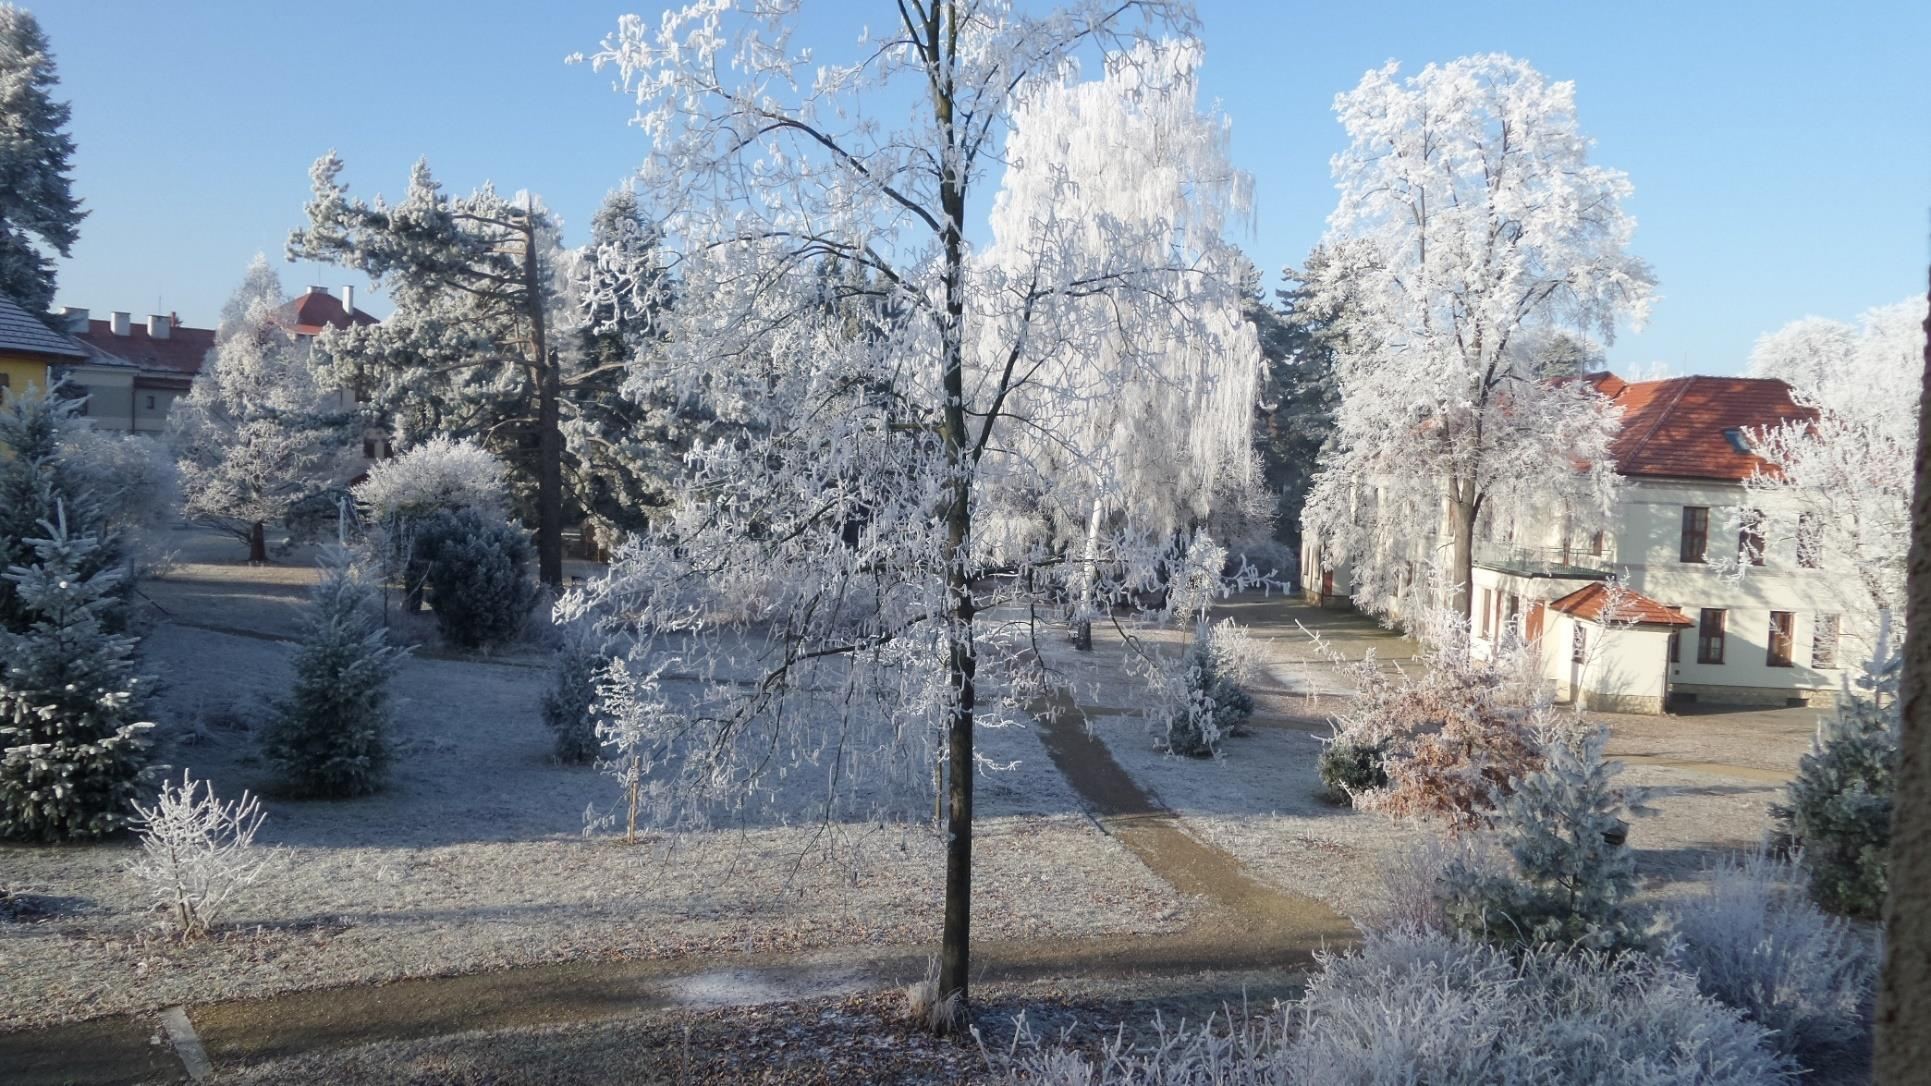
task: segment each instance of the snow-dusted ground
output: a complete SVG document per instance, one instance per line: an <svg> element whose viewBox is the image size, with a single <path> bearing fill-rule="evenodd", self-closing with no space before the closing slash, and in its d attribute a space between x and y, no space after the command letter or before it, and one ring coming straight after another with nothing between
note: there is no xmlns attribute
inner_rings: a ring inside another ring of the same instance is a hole
<svg viewBox="0 0 1931 1086"><path fill-rule="evenodd" d="M1174 758L1157 750L1147 725L1124 695L1107 692L1123 649L1111 630L1096 629L1096 652L1082 655L1055 641L1046 648L1052 662L1076 680L1080 705L1100 708L1088 719L1117 761L1205 840L1233 854L1257 878L1289 891L1313 896L1349 915L1358 915L1380 890L1377 869L1420 832L1415 826L1324 802L1317 766L1321 738L1329 734L1322 703L1345 688L1329 663L1310 651L1294 620L1319 621L1337 649L1355 658L1371 647L1382 659L1403 660L1413 647L1370 627L1276 598L1272 603L1244 598L1228 608L1267 649L1253 735L1228 739L1219 759ZM1601 716L1612 727L1611 756L1625 761L1624 782L1651 790L1654 815L1635 821L1630 837L1649 896L1666 897L1696 886L1701 871L1725 853L1756 848L1769 830L1768 805L1779 798L1814 729L1817 710L1777 709L1653 717ZM1181 640L1171 631L1141 630L1149 642L1175 652Z"/></svg>
<svg viewBox="0 0 1931 1086"><path fill-rule="evenodd" d="M135 851L131 842L51 847L0 845L3 882L51 911L37 919L0 921L0 1023L14 1025L309 987L610 955L667 956L714 950L937 943L943 865L940 839L923 828L840 827L838 855L826 859L823 826L774 826L682 834L640 847L582 834L586 807L612 808L617 786L597 770L553 765L537 706L548 675L514 654L498 662L419 657L405 662L395 684L394 772L383 794L336 803L268 799L260 844L283 847L286 862L232 911L217 939L183 948L168 941L123 866ZM987 756L1018 768L979 774L979 842L975 852L975 936L1031 938L1174 930L1185 922L1185 901L1088 820L1029 728L981 732ZM252 732L289 679L292 644L163 621L146 638L144 666L167 684L157 706L165 762L210 780L224 797L268 784ZM149 592L178 619L262 633L285 632L309 575L306 566L236 567L184 562Z"/></svg>

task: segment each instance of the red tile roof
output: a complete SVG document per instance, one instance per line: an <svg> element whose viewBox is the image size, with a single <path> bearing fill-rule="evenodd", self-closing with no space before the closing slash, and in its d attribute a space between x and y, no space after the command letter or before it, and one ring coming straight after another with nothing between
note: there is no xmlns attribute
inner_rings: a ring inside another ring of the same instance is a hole
<svg viewBox="0 0 1931 1086"><path fill-rule="evenodd" d="M1640 593L1623 587L1612 594L1605 582L1597 581L1549 603L1548 607L1586 620L1608 624L1659 625L1673 627L1689 627L1693 623L1682 614Z"/></svg>
<svg viewBox="0 0 1931 1086"><path fill-rule="evenodd" d="M1776 379L1700 376L1631 383L1606 372L1583 377L1623 410L1621 430L1610 446L1618 472L1626 476L1649 476L1743 481L1760 471L1775 471L1762 457L1739 450L1730 437L1733 431L1745 435L1790 421L1815 419L1815 410L1796 404L1786 383Z"/></svg>
<svg viewBox="0 0 1931 1086"><path fill-rule="evenodd" d="M199 372L205 359L214 346L215 330L175 325L166 338L151 338L145 323L130 321L128 335L118 336L112 332L110 321L90 319L87 331L73 334L75 338L97 353L132 364L142 369L165 371L192 376Z"/></svg>
<svg viewBox="0 0 1931 1086"><path fill-rule="evenodd" d="M297 335L317 335L328 327L343 328L351 325L364 326L378 323L377 319L358 308L351 313L338 298L322 287L313 289L282 306L278 313L286 325Z"/></svg>

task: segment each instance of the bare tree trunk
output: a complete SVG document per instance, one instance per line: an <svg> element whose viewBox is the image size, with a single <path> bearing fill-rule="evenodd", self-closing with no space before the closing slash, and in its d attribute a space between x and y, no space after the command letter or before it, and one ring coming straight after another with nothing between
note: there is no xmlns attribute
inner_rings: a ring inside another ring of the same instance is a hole
<svg viewBox="0 0 1931 1086"><path fill-rule="evenodd" d="M250 525L248 540L249 554L247 560L251 563L261 564L267 562L265 523L258 521Z"/></svg>
<svg viewBox="0 0 1931 1086"><path fill-rule="evenodd" d="M1464 617L1471 617L1472 552L1474 528L1476 516L1475 503L1458 482L1451 485L1449 504L1450 564L1448 573L1451 579L1449 607Z"/></svg>
<svg viewBox="0 0 1931 1086"><path fill-rule="evenodd" d="M963 1023L969 983L973 811L975 659L972 635L974 608L967 566L969 560L971 468L963 380L963 331L965 261L962 232L966 206L965 178L959 173L959 154L947 153L942 168L940 190L943 230L946 327L944 340L943 377L944 404L940 428L949 478L946 505L946 577L951 611L948 634L948 681L956 699L948 723L948 812L944 917L937 997L942 1004L956 999L959 1013L950 1026ZM948 148L957 149L953 112L953 76L956 59L957 12L951 4L931 6L926 20L927 56L938 69L932 84L937 122ZM942 9L952 25L941 27Z"/></svg>
<svg viewBox="0 0 1931 1086"><path fill-rule="evenodd" d="M1909 553L1906 607L1906 635L1900 693L1902 720L1887 901L1885 908L1885 961L1878 1002L1874 1059L1875 1081L1886 1086L1921 1082L1931 1058L1931 950L1931 344L1926 344L1911 513L1912 537ZM1926 333L1931 338L1931 319L1926 320Z"/></svg>
<svg viewBox="0 0 1931 1086"><path fill-rule="evenodd" d="M555 587L562 585L562 535L563 523L561 466L562 442L560 427L560 373L557 361L548 350L546 321L538 263L536 230L532 198L527 195L523 225L523 288L526 296L530 326L530 358L536 372L538 391L538 430L537 545L539 577L543 584Z"/></svg>

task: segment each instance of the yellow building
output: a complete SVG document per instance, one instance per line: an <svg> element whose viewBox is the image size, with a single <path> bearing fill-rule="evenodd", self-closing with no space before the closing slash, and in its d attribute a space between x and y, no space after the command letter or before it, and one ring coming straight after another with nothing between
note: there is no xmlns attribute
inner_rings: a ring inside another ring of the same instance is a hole
<svg viewBox="0 0 1931 1086"><path fill-rule="evenodd" d="M49 388L51 368L86 361L89 353L71 337L55 331L35 316L5 296L0 296L0 396L33 386L43 389Z"/></svg>

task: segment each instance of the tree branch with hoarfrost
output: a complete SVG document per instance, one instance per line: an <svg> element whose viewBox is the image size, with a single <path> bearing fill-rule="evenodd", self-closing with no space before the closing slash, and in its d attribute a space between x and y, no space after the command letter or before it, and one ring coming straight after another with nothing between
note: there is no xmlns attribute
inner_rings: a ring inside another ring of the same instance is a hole
<svg viewBox="0 0 1931 1086"><path fill-rule="evenodd" d="M1616 477L1607 453L1615 412L1587 383L1557 381L1574 350L1557 350L1557 333L1566 326L1612 339L1619 321L1644 319L1654 295L1650 269L1626 251L1635 225L1620 206L1633 190L1624 173L1592 163L1576 114L1573 82L1551 82L1524 61L1486 53L1427 68L1402 82L1395 63L1371 72L1334 102L1351 144L1332 161L1341 200L1329 219L1328 260L1314 289L1343 307L1354 330L1335 360L1341 395L1335 439L1306 504L1305 527L1320 542L1322 563L1352 567L1355 600L1378 611L1422 581L1411 561L1441 566L1453 608L1468 615L1474 540L1483 517L1566 513L1583 529L1606 517Z"/></svg>
<svg viewBox="0 0 1931 1086"><path fill-rule="evenodd" d="M1803 318L1759 339L1751 357L1752 376L1781 378L1791 385L1794 400L1819 412L1815 420L1790 422L1751 434L1751 449L1771 465L1744 483L1751 507L1796 510L1796 517L1770 520L1795 529L1795 551L1799 566L1841 570L1837 582L1850 587L1844 602L1846 612L1864 617L1863 628L1845 632L1869 649L1881 614L1902 615L1910 528L1908 507L1917 429L1915 382L1922 348L1926 302L1913 300L1868 311L1856 327L1815 317ZM1892 627L1900 644L1904 633L1901 622ZM1749 562L1739 562L1737 572L1748 576Z"/></svg>
<svg viewBox="0 0 1931 1086"><path fill-rule="evenodd" d="M1226 164L1222 122L1195 107L1193 15L1183 4L1075 2L1037 14L1006 2L906 2L885 34L865 39L849 62L824 62L791 42L798 4L704 0L650 22L627 16L593 59L618 71L653 145L639 193L665 216L664 259L680 285L655 348L634 361L625 391L635 399L702 400L743 423L737 434L700 442L689 452L678 500L646 535L621 546L609 575L563 601L560 618L592 615L629 641L626 667L643 676L675 657L681 677L664 676L674 720L651 712L653 802L642 813L680 824L770 808L808 779L815 819L908 818L932 805L936 765L945 777L947 886L938 998L962 1002L967 988L976 727L1016 724L1047 681L1035 651L1038 615L1057 611L1052 594L1077 579L1092 608L1162 584L1198 520L1193 510L1137 509L1141 490L1120 450L1095 434L1121 403L1186 404L1205 425L1186 445L1171 423L1147 436L1190 472L1182 486L1209 487L1245 442L1251 402L1232 412L1219 401L1252 394L1251 341L1218 234L1245 202L1245 182ZM1006 170L988 251L967 244L968 210L996 166ZM1101 90L1080 83L1079 59L1098 60ZM1092 110L1131 121L1107 139ZM897 120L872 112L892 101L909 102Z"/></svg>

